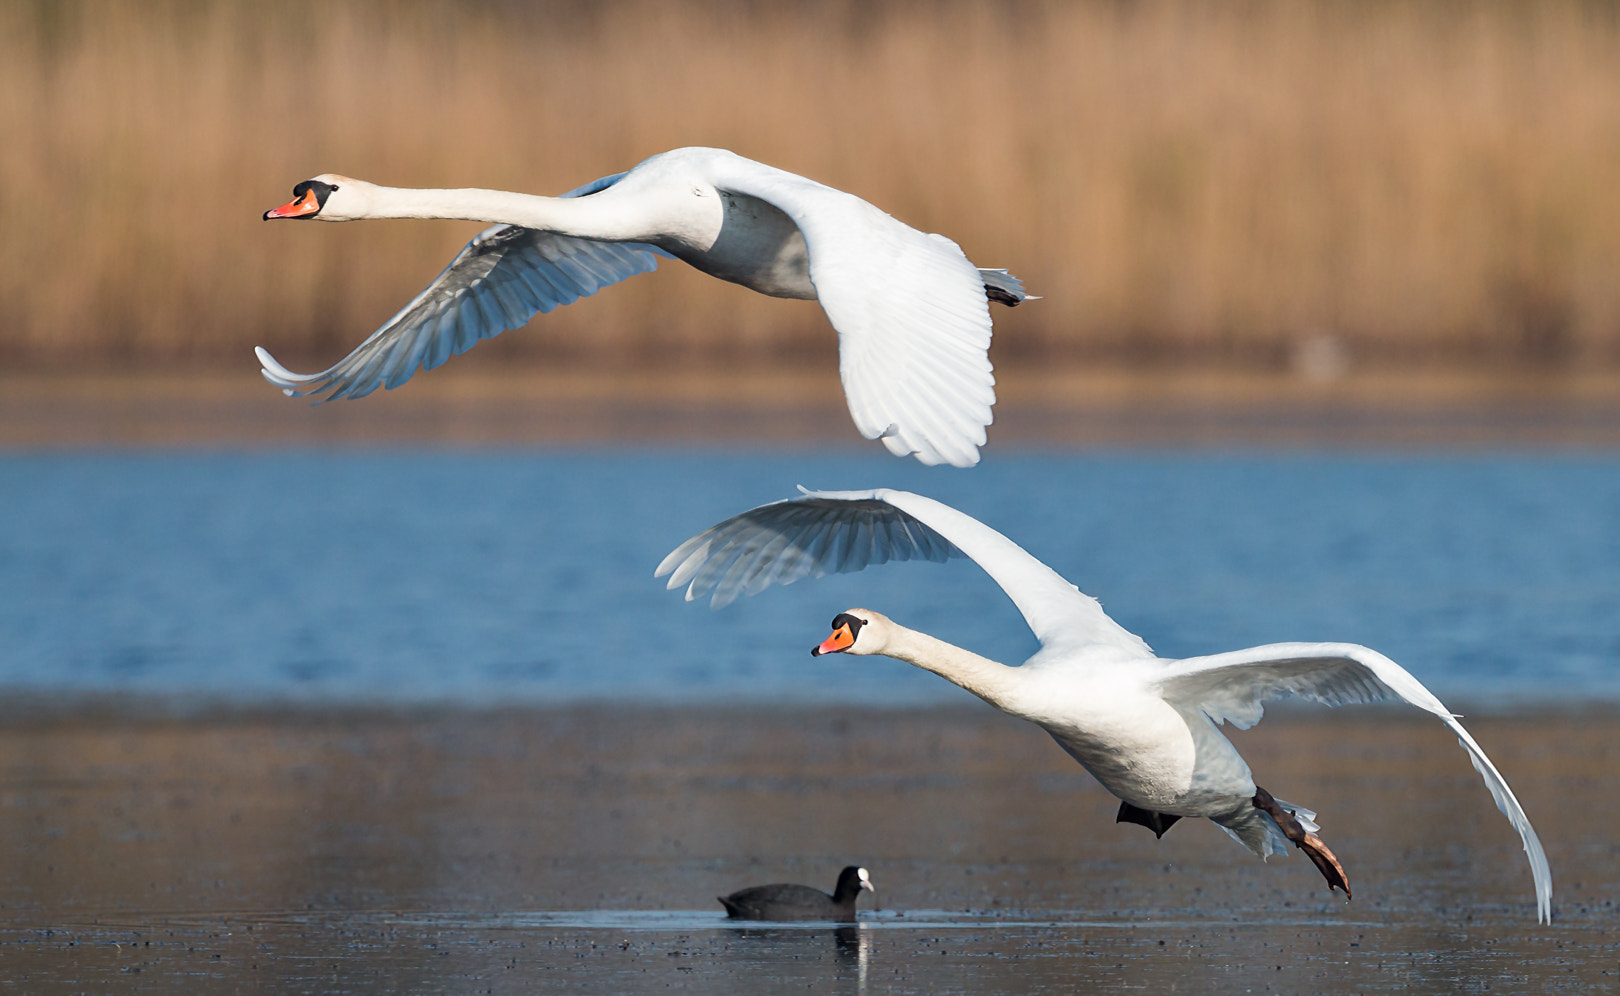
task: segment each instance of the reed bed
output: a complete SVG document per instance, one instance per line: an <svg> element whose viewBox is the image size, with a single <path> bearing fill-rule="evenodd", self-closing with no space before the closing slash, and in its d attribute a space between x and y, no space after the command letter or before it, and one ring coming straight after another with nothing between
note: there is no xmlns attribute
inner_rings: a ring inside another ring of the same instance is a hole
<svg viewBox="0 0 1620 996"><path fill-rule="evenodd" d="M479 186L556 193L678 145L719 145L857 193L914 226L951 235L979 265L1012 267L1043 300L998 316L997 362L1009 365L1084 362L1274 366L1321 351L1357 364L1584 367L1620 364L1620 6L1559 0L1531 3L1142 2L1138 3L560 3L41 2L0 4L0 358L11 370L241 366L255 343L303 365L336 359L416 292L479 226L451 223L261 224L297 180L328 170L404 186ZM630 367L792 364L833 353L833 338L814 304L766 299L673 265L548 316L456 362Z"/></svg>

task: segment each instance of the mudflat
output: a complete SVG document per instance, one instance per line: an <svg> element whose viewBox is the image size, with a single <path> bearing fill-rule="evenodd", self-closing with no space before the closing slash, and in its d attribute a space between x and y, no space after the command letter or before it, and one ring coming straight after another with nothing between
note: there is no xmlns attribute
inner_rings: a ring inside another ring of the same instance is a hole
<svg viewBox="0 0 1620 996"><path fill-rule="evenodd" d="M1347 905L1300 855L1262 864L1204 820L1179 823L1163 838L1114 819L1117 803L1036 729L982 707L909 709L592 706L501 711L222 711L36 710L13 705L0 728L1 964L19 992L514 992L983 992L1156 991L1574 991L1620 984L1620 844L1620 718L1608 711L1479 716L1465 721L1511 782L1541 833L1554 871L1555 922L1537 926L1528 864L1462 751L1437 723L1394 710L1287 711L1234 736L1263 786L1318 812L1324 835L1348 868L1356 898ZM751 926L725 920L714 897L749 885L792 880L828 889L847 863L865 864L878 888L854 925Z"/></svg>

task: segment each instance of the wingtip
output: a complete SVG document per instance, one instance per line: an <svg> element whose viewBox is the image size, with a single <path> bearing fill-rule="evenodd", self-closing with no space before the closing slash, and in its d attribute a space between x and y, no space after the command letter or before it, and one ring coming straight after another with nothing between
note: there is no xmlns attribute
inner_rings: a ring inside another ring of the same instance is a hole
<svg viewBox="0 0 1620 996"><path fill-rule="evenodd" d="M291 397L295 396L295 392L292 388L288 387L269 370L261 367L260 374L270 384L279 389L284 396Z"/></svg>
<svg viewBox="0 0 1620 996"><path fill-rule="evenodd" d="M291 387L306 378L291 371L281 364L263 346L254 346L255 358L261 365L261 373L271 383L283 388L291 396Z"/></svg>
<svg viewBox="0 0 1620 996"><path fill-rule="evenodd" d="M729 590L718 585L710 601L710 611L716 611L721 609L735 601L740 592L734 589Z"/></svg>

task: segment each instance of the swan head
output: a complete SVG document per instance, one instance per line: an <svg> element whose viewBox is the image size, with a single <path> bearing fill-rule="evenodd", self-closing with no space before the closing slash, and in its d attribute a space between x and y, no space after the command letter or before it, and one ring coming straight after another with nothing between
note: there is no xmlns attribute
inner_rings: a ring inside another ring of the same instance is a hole
<svg viewBox="0 0 1620 996"><path fill-rule="evenodd" d="M839 652L859 655L882 654L887 646L892 624L886 616L870 610L852 608L836 616L832 623L833 631L829 637L811 650L812 657Z"/></svg>
<svg viewBox="0 0 1620 996"><path fill-rule="evenodd" d="M265 212L263 220L290 219L313 219L325 221L349 221L367 217L370 184L341 175L327 173L300 182L293 187L293 201Z"/></svg>

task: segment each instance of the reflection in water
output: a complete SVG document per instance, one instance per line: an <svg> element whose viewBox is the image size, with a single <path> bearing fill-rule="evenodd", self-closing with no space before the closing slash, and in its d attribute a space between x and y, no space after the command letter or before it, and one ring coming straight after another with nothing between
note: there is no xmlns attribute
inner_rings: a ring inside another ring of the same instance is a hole
<svg viewBox="0 0 1620 996"><path fill-rule="evenodd" d="M870 958L870 946L865 924L837 926L829 931L817 926L810 929L754 926L731 928L731 934L761 949L744 952L743 957L756 960L763 954L768 961L800 959L809 956L820 957L830 939L837 966L844 972L853 972L857 993L866 993Z"/></svg>
<svg viewBox="0 0 1620 996"><path fill-rule="evenodd" d="M835 943L840 960L855 967L857 973L858 991L864 994L867 985L870 953L865 931L858 925L838 927L834 932Z"/></svg>

